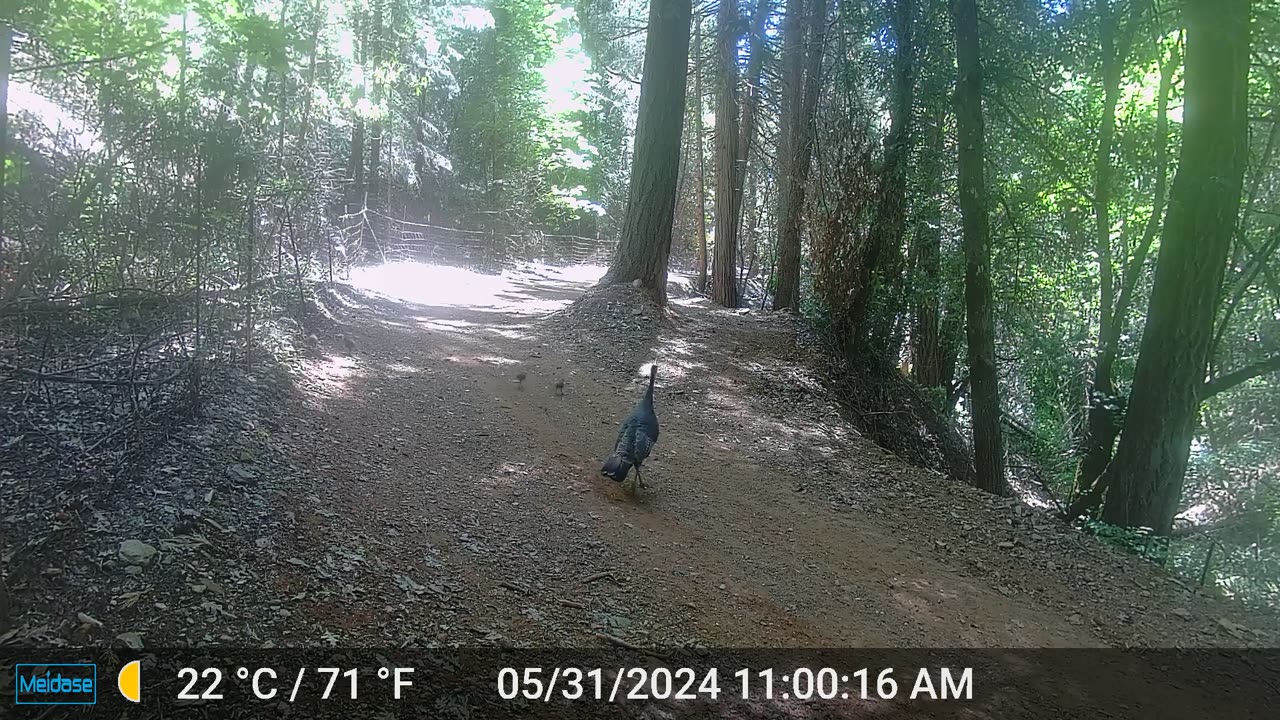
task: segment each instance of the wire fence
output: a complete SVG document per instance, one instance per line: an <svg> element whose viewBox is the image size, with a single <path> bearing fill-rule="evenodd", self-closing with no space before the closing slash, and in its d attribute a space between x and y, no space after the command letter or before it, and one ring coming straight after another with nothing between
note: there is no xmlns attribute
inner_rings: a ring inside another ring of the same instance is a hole
<svg viewBox="0 0 1280 720"><path fill-rule="evenodd" d="M489 230L469 230L408 221L364 208L342 217L346 262L351 265L375 262L419 262L449 265L490 272L496 272L525 263L538 263L556 266L588 264L608 264L618 243L613 239L546 233L535 228L512 234L504 234Z"/></svg>

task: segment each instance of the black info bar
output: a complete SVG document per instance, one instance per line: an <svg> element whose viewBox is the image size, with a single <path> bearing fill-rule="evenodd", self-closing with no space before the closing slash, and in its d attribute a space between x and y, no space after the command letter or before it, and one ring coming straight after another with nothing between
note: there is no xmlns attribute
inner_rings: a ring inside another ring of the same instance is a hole
<svg viewBox="0 0 1280 720"><path fill-rule="evenodd" d="M230 648L54 649L9 647L0 654L0 704L16 718L415 718L690 718L990 718L994 720L1062 718L1273 718L1280 693L1280 650L971 649L794 649L350 648L234 649Z"/></svg>

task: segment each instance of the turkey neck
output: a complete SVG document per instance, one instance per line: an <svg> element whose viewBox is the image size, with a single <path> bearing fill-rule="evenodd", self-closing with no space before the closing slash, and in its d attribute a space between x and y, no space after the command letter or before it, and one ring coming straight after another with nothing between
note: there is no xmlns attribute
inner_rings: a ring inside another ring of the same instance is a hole
<svg viewBox="0 0 1280 720"><path fill-rule="evenodd" d="M645 397L645 401L649 407L653 407L653 398L656 375L656 370L650 373L648 388Z"/></svg>

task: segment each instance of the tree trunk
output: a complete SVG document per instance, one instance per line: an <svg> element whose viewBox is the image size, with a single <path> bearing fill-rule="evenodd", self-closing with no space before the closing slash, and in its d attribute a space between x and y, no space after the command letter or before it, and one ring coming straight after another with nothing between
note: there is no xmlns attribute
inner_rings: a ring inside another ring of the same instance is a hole
<svg viewBox="0 0 1280 720"><path fill-rule="evenodd" d="M353 126L350 153L346 175L348 182L348 203L363 208L365 196L364 173L364 159L366 135L364 118L359 109L359 100L364 97L364 82L356 90L356 105L353 109ZM364 34L364 23L357 14L355 33L358 46L357 61L363 67L366 60L366 40Z"/></svg>
<svg viewBox="0 0 1280 720"><path fill-rule="evenodd" d="M702 19L700 15L695 22L694 62L695 66L695 109L698 186L697 190L698 204L697 229L698 235L698 288L700 293L706 293L708 281L708 255L706 221L706 202L705 161L702 70L702 55L703 47L701 31Z"/></svg>
<svg viewBox="0 0 1280 720"><path fill-rule="evenodd" d="M369 138L369 159L366 183L371 205L376 208L381 206L377 201L379 194L379 184L383 137L383 127L378 113L371 124L371 130ZM372 32L368 36L372 45L372 64L371 71L372 79L371 100L376 112L381 100L382 90L378 71L383 60L382 56L383 12L381 3L375 3Z"/></svg>
<svg viewBox="0 0 1280 720"><path fill-rule="evenodd" d="M349 202L358 206L362 206L364 198L364 161L365 129L363 117L357 117L353 124L350 154L348 163L347 176L349 184Z"/></svg>
<svg viewBox="0 0 1280 720"><path fill-rule="evenodd" d="M278 73L279 83L278 109L279 115L277 145L277 168L282 177L285 172L285 142L287 130L288 93L290 73L287 69L283 72ZM282 0L281 4L279 24L282 35L289 36L290 32L287 24L289 4L288 0Z"/></svg>
<svg viewBox="0 0 1280 720"><path fill-rule="evenodd" d="M958 148L958 186L966 264L965 291L973 445L977 487L997 494L1007 494L1009 490L1004 473L1000 394L995 349L988 207L985 184L985 144L982 105L983 76L979 45L979 25L976 0L954 0L953 7L958 78L955 96Z"/></svg>
<svg viewBox="0 0 1280 720"><path fill-rule="evenodd" d="M426 159L427 132L426 134L427 110L425 80L420 80L416 93L416 110L414 118L414 147L412 155L414 172L417 179L419 201L427 208L428 218L435 207L434 201L428 198L427 187L428 176L431 172Z"/></svg>
<svg viewBox="0 0 1280 720"><path fill-rule="evenodd" d="M7 100L11 65L13 30L8 23L0 21L0 238L5 238L7 204L6 165L8 144L7 125L8 111Z"/></svg>
<svg viewBox="0 0 1280 720"><path fill-rule="evenodd" d="M371 130L369 138L369 161L366 173L366 182L372 207L378 207L377 200L379 189L379 171L381 163L383 132L382 124L375 120L371 125Z"/></svg>
<svg viewBox="0 0 1280 720"><path fill-rule="evenodd" d="M1074 494L1080 496L1087 491L1109 462L1118 428L1116 422L1119 400L1114 386L1113 367L1123 319L1116 312L1110 209L1113 168L1111 160L1123 67L1128 60L1132 36L1138 19L1138 3L1131 2L1132 10L1118 45L1115 38L1115 20L1108 0L1099 0L1098 11L1101 46L1104 101L1094 161L1093 207L1094 211L1094 251L1097 257L1099 276L1099 339L1094 361L1093 376L1087 398L1088 412L1080 447L1083 453L1077 466Z"/></svg>
<svg viewBox="0 0 1280 720"><path fill-rule="evenodd" d="M690 24L692 12L692 0L651 0L627 207L617 253L602 283L630 282L638 278L660 304L666 304L667 261L670 252L686 91Z"/></svg>
<svg viewBox="0 0 1280 720"><path fill-rule="evenodd" d="M924 206L915 228L913 256L919 282L916 288L917 297L911 334L911 352L912 374L917 383L926 388L941 388L950 386L944 374L943 342L941 323L941 248L942 234L941 221L942 159L946 151L945 112L936 112L929 130L927 146L923 150L920 164L926 185L923 201Z"/></svg>
<svg viewBox="0 0 1280 720"><path fill-rule="evenodd" d="M1187 32L1184 102L1183 143L1161 239L1148 312L1127 413L1116 454L1099 482L1106 492L1103 520L1116 525L1149 527L1161 534L1169 532L1181 498L1182 485L1196 424L1210 341L1232 237L1238 216L1247 156L1247 91L1249 67L1249 0L1188 0L1185 12Z"/></svg>
<svg viewBox="0 0 1280 720"><path fill-rule="evenodd" d="M1128 57L1127 46L1117 52L1114 37L1114 20L1109 7L1109 0L1098 0L1100 36L1102 48L1104 104L1099 126L1095 157L1094 185L1095 251L1097 255L1099 278L1099 340L1108 338L1114 299L1110 206L1110 189L1112 170L1111 156L1115 125L1116 108L1119 100L1122 65ZM1108 376L1106 392L1110 393L1110 380Z"/></svg>
<svg viewBox="0 0 1280 720"><path fill-rule="evenodd" d="M303 102L303 108L298 139L298 155L300 161L305 162L305 156L306 142L309 129L314 90L319 33L324 20L320 13L320 0L315 0L312 9L312 31L309 41L307 77Z"/></svg>
<svg viewBox="0 0 1280 720"><path fill-rule="evenodd" d="M885 155L875 213L869 232L865 251L860 255L854 291L847 308L847 341L865 342L877 286L884 281L900 285L896 277L901 271L901 246L905 220L907 166L911 148L911 118L914 90L914 44L913 40L914 0L896 0L892 19L895 53L892 112L889 132L885 139ZM889 360L894 360L884 332L871 347ZM892 326L891 319L885 325Z"/></svg>
<svg viewBox="0 0 1280 720"><path fill-rule="evenodd" d="M746 225L746 183L751 152L755 140L764 54L765 23L772 8L771 0L757 0L748 32L748 58L742 97L741 126L739 135L735 168L734 188L736 196L735 203L738 210L737 223L738 229L735 234L740 246L745 237L743 230ZM740 251L740 255L745 259L745 253ZM746 264L740 261L739 266Z"/></svg>
<svg viewBox="0 0 1280 720"><path fill-rule="evenodd" d="M716 41L717 74L715 139L716 143L716 166L714 224L715 239L712 272L712 301L725 307L736 307L738 294L736 267L739 194L734 190L738 148L738 111L737 94L739 79L737 60L741 21L736 0L720 0L717 16Z"/></svg>
<svg viewBox="0 0 1280 720"><path fill-rule="evenodd" d="M802 223L808 174L811 165L813 125L818 102L827 9L827 0L789 0L783 24L783 82L780 91L782 106L780 129L778 236L777 245L777 288L772 308L799 310L800 267L802 240Z"/></svg>

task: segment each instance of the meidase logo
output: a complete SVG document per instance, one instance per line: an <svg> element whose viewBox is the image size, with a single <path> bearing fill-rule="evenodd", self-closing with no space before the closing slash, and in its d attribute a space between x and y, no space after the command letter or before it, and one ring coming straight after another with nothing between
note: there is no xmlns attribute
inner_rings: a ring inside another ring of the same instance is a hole
<svg viewBox="0 0 1280 720"><path fill-rule="evenodd" d="M42 705L96 705L97 673L96 664L19 664L14 665L16 687L15 704Z"/></svg>

